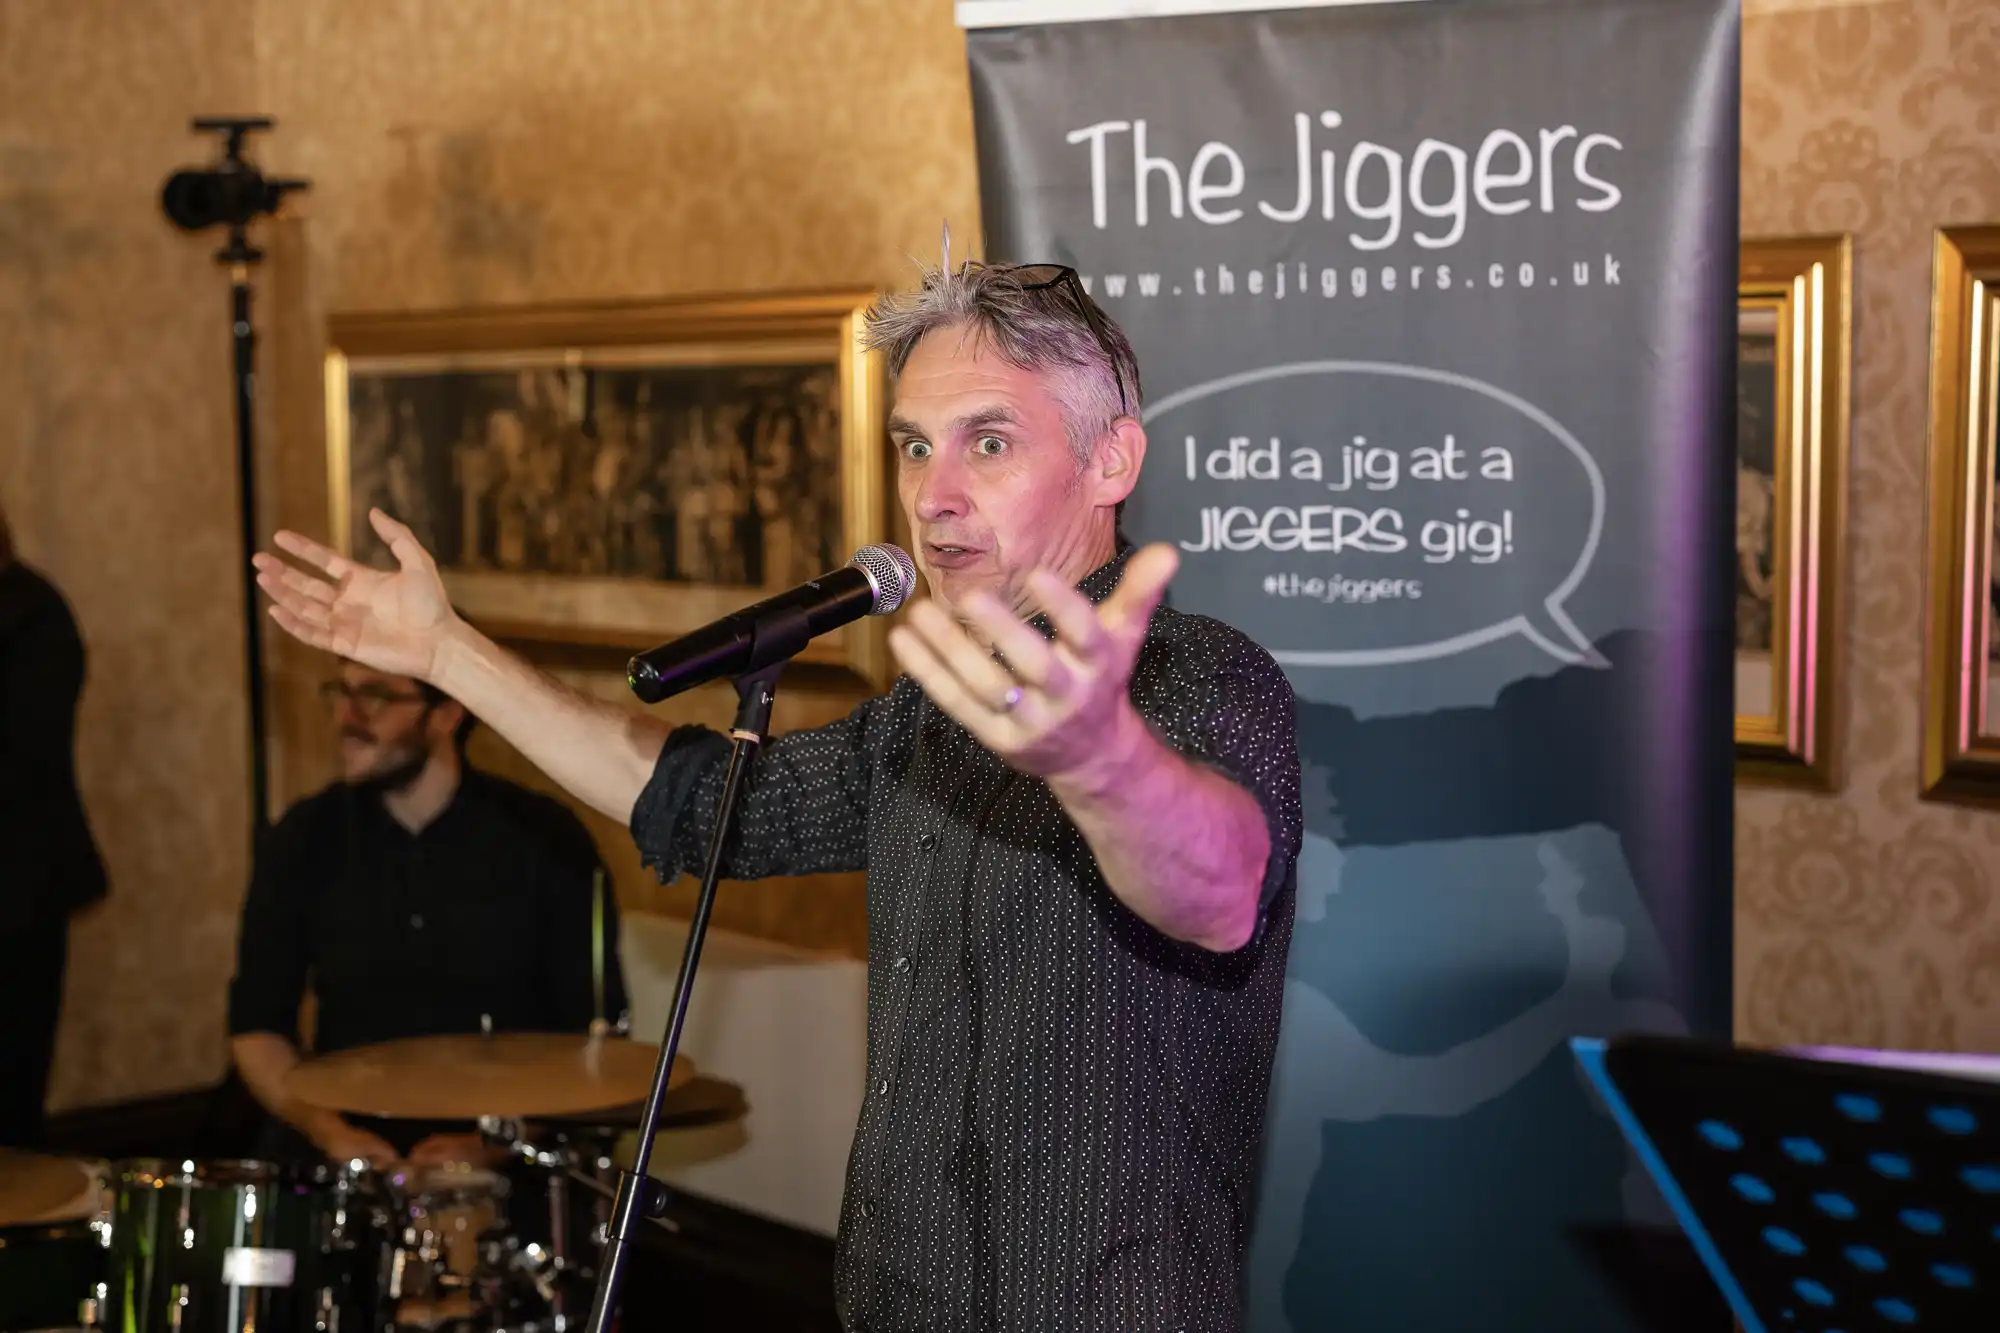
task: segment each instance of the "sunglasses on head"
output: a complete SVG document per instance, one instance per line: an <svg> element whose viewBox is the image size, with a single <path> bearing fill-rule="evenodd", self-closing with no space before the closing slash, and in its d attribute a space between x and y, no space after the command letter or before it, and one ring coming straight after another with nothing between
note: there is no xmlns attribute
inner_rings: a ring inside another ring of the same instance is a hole
<svg viewBox="0 0 2000 1333"><path fill-rule="evenodd" d="M1046 264L984 266L1016 277L1024 291L1051 292L1067 299L1092 332L1112 369L1119 393L1121 417L1130 412L1132 406L1123 377L1119 354L1101 314L1086 292L1075 268L1066 265Z"/></svg>

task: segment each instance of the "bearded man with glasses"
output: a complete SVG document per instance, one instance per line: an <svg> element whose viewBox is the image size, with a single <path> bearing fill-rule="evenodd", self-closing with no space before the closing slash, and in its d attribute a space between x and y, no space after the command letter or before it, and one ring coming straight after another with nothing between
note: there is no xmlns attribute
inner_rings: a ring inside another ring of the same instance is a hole
<svg viewBox="0 0 2000 1333"><path fill-rule="evenodd" d="M312 1049L318 1055L403 1038L498 1031L587 1032L595 1018L619 1019L626 1001L617 960L617 916L594 842L577 815L556 800L471 767L464 751L475 721L461 704L427 682L345 661L322 691L340 744L341 779L292 806L261 842L244 908L228 1011L233 1057L246 1085L273 1117L258 1156L280 1162L365 1159L379 1167L493 1161L473 1125L359 1120L297 1102L285 1093L286 1074L301 1060L300 1005L309 987L315 1000Z"/></svg>
<svg viewBox="0 0 2000 1333"><path fill-rule="evenodd" d="M1146 456L1138 368L1126 339L1066 268L947 263L910 294L871 311L866 335L896 378L890 424L901 500L930 596L909 606L889 638L904 675L842 720L762 744L749 767L724 873L729 879L866 869L870 944L867 1089L848 1166L835 1271L836 1307L849 1331L1238 1330L1243 1256L1255 1204L1263 1115L1278 1028L1302 826L1292 689L1270 655L1226 624L1160 605L1178 558L1169 544L1132 550L1117 522ZM432 558L403 525L377 510L370 520L398 560L396 571L368 570L295 533L277 544L318 573L260 554L259 577L279 625L302 640L447 688L572 793L629 826L648 861L666 874L701 865L730 747L727 738L584 697L498 647L452 613Z"/></svg>

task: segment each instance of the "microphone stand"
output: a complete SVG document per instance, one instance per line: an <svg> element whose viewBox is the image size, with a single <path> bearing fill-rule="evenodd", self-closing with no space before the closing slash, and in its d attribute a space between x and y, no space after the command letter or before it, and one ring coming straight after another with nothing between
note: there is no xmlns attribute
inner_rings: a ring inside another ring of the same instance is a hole
<svg viewBox="0 0 2000 1333"><path fill-rule="evenodd" d="M667 1189L647 1174L651 1153L719 880L723 857L753 752L767 736L778 677L789 659L789 655L734 680L740 703L730 734L733 743L713 824L703 878L692 919L653 1083L641 1120L632 1168L621 1172L585 1333L608 1333L640 1219L663 1219L672 1197Z"/></svg>
<svg viewBox="0 0 2000 1333"><path fill-rule="evenodd" d="M245 636L245 661L249 722L249 756L253 829L260 834L269 824L266 688L264 674L259 593L255 580L247 571L248 554L259 549L257 502L254 386L256 334L251 319L250 265L262 256L246 244L241 228L232 228L230 246L219 257L230 264L234 403L238 468L238 516L245 571L241 574Z"/></svg>
<svg viewBox="0 0 2000 1333"><path fill-rule="evenodd" d="M276 212L285 194L309 187L305 180L266 177L243 155L247 135L274 128L269 117L196 117L191 128L223 135L223 161L205 172L183 171L171 176L162 194L162 206L174 225L193 232L219 225L227 228L227 243L214 257L229 270L231 289L232 382L237 462L237 503L242 562L241 604L244 620L253 854L270 824L266 698L259 591L248 569L250 555L259 548L255 436L256 336L251 316L252 298L251 271L265 256L250 240L246 228L256 218Z"/></svg>

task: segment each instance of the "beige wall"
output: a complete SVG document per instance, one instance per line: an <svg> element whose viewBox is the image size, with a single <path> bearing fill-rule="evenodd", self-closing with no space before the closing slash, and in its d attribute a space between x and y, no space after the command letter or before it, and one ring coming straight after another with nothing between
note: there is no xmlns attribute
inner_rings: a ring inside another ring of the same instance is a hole
<svg viewBox="0 0 2000 1333"><path fill-rule="evenodd" d="M974 234L977 210L962 44L948 5L893 0L816 4L696 0L581 0L434 5L275 0L257 6L258 103L279 121L268 160L315 182L299 218L275 228L273 287L274 510L278 521L319 533L327 524L319 353L327 313L689 293L905 285L915 255L935 255L942 221ZM860 876L729 886L718 903L717 925L858 957L866 947ZM311 693L326 666L315 654L285 653L276 704L285 790L303 792L328 778L325 729ZM691 882L660 890L618 825L590 816L627 908L684 909L694 898ZM817 724L847 712L861 693L793 671L780 694L777 729ZM668 719L727 724L734 697L720 684L657 711ZM621 657L609 654L571 680L629 703ZM479 738L474 759L533 782L540 779L489 735Z"/></svg>
<svg viewBox="0 0 2000 1333"><path fill-rule="evenodd" d="M188 1085L217 1072L225 975L247 855L244 692L239 648L226 284L208 257L217 244L184 239L160 215L157 191L171 167L199 151L185 127L191 113L254 102L248 0L71 0L0 6L0 490L25 558L48 569L71 598L93 656L79 756L86 799L101 833L117 897L74 931L70 984L54 1094L61 1103Z"/></svg>
<svg viewBox="0 0 2000 1333"><path fill-rule="evenodd" d="M26 554L54 573L74 601L95 655L80 750L86 793L112 865L115 899L80 925L55 1087L61 1105L192 1086L223 1068L222 999L247 857L224 281L208 257L215 240L178 236L157 213L157 187L168 171L210 151L183 128L190 114L255 109L280 120L263 160L316 183L299 216L266 230L273 258L259 279L266 375L265 506L274 519L324 530L315 333L329 310L900 282L947 217L968 238L977 226L962 44L945 0L583 0L434 5L318 0L72 1L0 5L0 482ZM1740 804L1739 1024L1747 1037L2000 1047L2000 916L1992 901L2000 818L1915 802L1927 236L1935 223L2000 219L2000 8L1967 0L1921 0L1774 14L1745 23L1745 232L1847 229L1857 233L1856 416L1847 789L1835 797L1745 792ZM290 795L327 778L307 695L321 664L279 648L275 780ZM797 898L733 897L739 924L859 945L857 886L830 885L820 920L789 924ZM798 688L780 724L806 723L845 707L841 690ZM713 692L684 703L688 716L716 716ZM602 670L577 678L615 692Z"/></svg>
<svg viewBox="0 0 2000 1333"><path fill-rule="evenodd" d="M1743 216L1746 235L1846 231L1855 234L1855 373L1846 713L1847 787L1834 798L1747 790L1738 797L1737 1029L1747 1039L2000 1050L2000 905L1995 902L2000 816L1917 801L1930 237L1936 225L2000 220L2000 6L1989 0L1917 0L1755 16L1745 25Z"/></svg>
<svg viewBox="0 0 2000 1333"><path fill-rule="evenodd" d="M448 5L320 0L30 3L0 5L0 455L0 486L26 557L49 570L72 598L94 656L79 756L87 797L114 875L114 899L79 926L52 1096L65 1106L197 1085L224 1068L223 1002L247 862L247 808L225 279L208 257L218 242L176 234L158 211L157 190L169 171L213 151L185 128L192 114L266 112L280 127L258 151L268 169L313 179L296 218L262 229L272 257L260 273L266 514L320 534L326 528L316 337L327 311L740 290L901 284L949 217L962 237L977 231L962 43L948 4L882 0L578 0ZM846 878L814 896L770 886L728 895L717 923L859 951L864 938L858 880ZM314 788L331 775L310 693L325 664L275 644L273 780L285 796ZM781 696L781 729L845 712L857 694L800 680ZM627 899L669 908L689 891L645 891L628 838L597 822ZM681 716L725 721L728 700L717 689L678 702ZM623 679L603 670L574 678L616 694ZM478 756L510 767L489 737Z"/></svg>

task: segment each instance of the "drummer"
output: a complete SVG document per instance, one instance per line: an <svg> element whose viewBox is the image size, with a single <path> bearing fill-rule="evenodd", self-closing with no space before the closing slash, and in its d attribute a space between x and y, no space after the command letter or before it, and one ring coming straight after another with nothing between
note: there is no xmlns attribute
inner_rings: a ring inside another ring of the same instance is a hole
<svg viewBox="0 0 2000 1333"><path fill-rule="evenodd" d="M618 916L595 844L576 814L556 800L469 766L464 749L476 720L459 704L426 683L345 663L323 690L339 735L342 778L292 806L261 842L243 912L228 1014L233 1056L246 1085L274 1118L258 1155L276 1161L365 1159L376 1165L491 1161L474 1126L353 1119L288 1097L285 1076L302 1058L301 1005L309 986L317 1002L310 1047L316 1055L403 1038L499 1031L586 1032L596 1020L619 1021L627 1002L617 954Z"/></svg>

